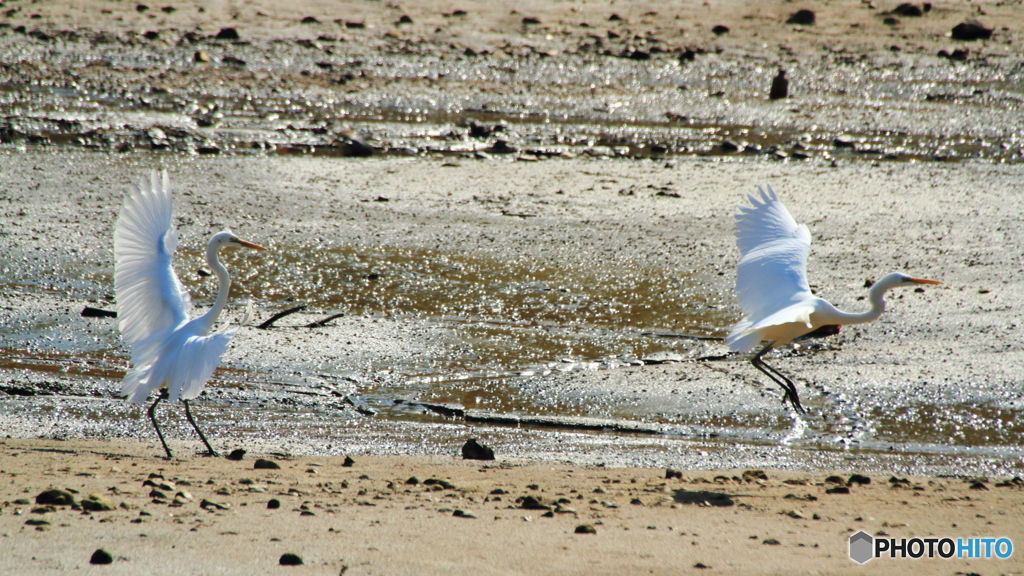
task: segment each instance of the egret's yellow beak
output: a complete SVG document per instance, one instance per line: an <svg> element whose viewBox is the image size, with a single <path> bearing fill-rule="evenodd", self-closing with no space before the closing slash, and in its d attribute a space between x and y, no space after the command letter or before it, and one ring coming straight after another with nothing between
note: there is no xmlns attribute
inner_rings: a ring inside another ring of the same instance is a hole
<svg viewBox="0 0 1024 576"><path fill-rule="evenodd" d="M926 284L941 285L942 283L938 281L928 279L910 278L910 281L920 284Z"/></svg>
<svg viewBox="0 0 1024 576"><path fill-rule="evenodd" d="M268 250L268 249L251 242L236 238L231 241L244 247L257 250L264 251Z"/></svg>

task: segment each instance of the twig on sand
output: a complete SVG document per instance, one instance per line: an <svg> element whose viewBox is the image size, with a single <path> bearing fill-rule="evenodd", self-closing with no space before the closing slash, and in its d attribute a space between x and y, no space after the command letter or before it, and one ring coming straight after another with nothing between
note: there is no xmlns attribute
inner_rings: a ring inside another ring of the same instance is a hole
<svg viewBox="0 0 1024 576"><path fill-rule="evenodd" d="M306 305L300 305L277 313L261 324L256 327L259 329L268 329L278 320L289 315L305 309Z"/></svg>
<svg viewBox="0 0 1024 576"><path fill-rule="evenodd" d="M310 323L305 326L307 328L316 328L325 326L330 321L340 317L344 316L344 313L336 313L318 321Z"/></svg>

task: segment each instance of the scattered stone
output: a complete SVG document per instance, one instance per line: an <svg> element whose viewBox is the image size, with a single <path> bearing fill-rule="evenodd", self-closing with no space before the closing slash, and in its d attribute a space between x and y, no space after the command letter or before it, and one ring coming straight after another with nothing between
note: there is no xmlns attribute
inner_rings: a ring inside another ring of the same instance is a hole
<svg viewBox="0 0 1024 576"><path fill-rule="evenodd" d="M924 12L921 7L911 3L903 3L893 9L891 13L907 17L919 17L923 16Z"/></svg>
<svg viewBox="0 0 1024 576"><path fill-rule="evenodd" d="M477 518L472 512L459 509L455 509L452 515L455 517L474 519Z"/></svg>
<svg viewBox="0 0 1024 576"><path fill-rule="evenodd" d="M113 558L111 554L105 550L101 548L96 550L92 555L89 562L94 565L104 565L113 563Z"/></svg>
<svg viewBox="0 0 1024 576"><path fill-rule="evenodd" d="M281 506L281 502L277 499L270 499L267 504L267 509L279 509Z"/></svg>
<svg viewBox="0 0 1024 576"><path fill-rule="evenodd" d="M495 141L495 142L492 146L488 151L494 153L505 154L514 153L518 150L508 142L500 139Z"/></svg>
<svg viewBox="0 0 1024 576"><path fill-rule="evenodd" d="M101 495L95 493L90 495L80 503L83 510L92 512L97 511L108 511L115 510L116 506L112 502Z"/></svg>
<svg viewBox="0 0 1024 576"><path fill-rule="evenodd" d="M678 470L670 469L666 469L665 474L665 479L671 479L675 478L678 479L682 479L682 472Z"/></svg>
<svg viewBox="0 0 1024 576"><path fill-rule="evenodd" d="M25 525L34 526L48 526L52 524L49 521L41 519L31 518L25 521Z"/></svg>
<svg viewBox="0 0 1024 576"><path fill-rule="evenodd" d="M306 16L308 17L304 17L301 21L302 24L319 24L319 20L316 18L312 16Z"/></svg>
<svg viewBox="0 0 1024 576"><path fill-rule="evenodd" d="M979 481L975 481L970 484L969 489L974 490L990 490L983 482Z"/></svg>
<svg viewBox="0 0 1024 576"><path fill-rule="evenodd" d="M419 479L414 476L413 476L408 479L405 482L406 485L417 485L420 483Z"/></svg>
<svg viewBox="0 0 1024 576"><path fill-rule="evenodd" d="M352 467L355 463L354 459L347 455L342 465L344 467Z"/></svg>
<svg viewBox="0 0 1024 576"><path fill-rule="evenodd" d="M399 25L408 24L412 24L413 22L412 18L410 16L406 15L402 15L395 24Z"/></svg>
<svg viewBox="0 0 1024 576"><path fill-rule="evenodd" d="M833 475L826 478L824 482L827 484L836 484L842 486L846 486L847 484L845 480L841 477L837 475Z"/></svg>
<svg viewBox="0 0 1024 576"><path fill-rule="evenodd" d="M969 41L989 39L994 30L985 27L977 21L966 21L959 24L952 29L952 37L954 40Z"/></svg>
<svg viewBox="0 0 1024 576"><path fill-rule="evenodd" d="M631 505L637 505L642 506L643 504L642 500L638 498L632 498L630 502Z"/></svg>
<svg viewBox="0 0 1024 576"><path fill-rule="evenodd" d="M257 459L254 464L254 469L280 469L280 465L273 461L265 459Z"/></svg>
<svg viewBox="0 0 1024 576"><path fill-rule="evenodd" d="M217 34L216 34L214 39L221 40L235 41L241 39L236 29L232 27L227 27L225 28L221 28Z"/></svg>
<svg viewBox="0 0 1024 576"><path fill-rule="evenodd" d="M228 460L237 461L241 461L246 453L246 450L240 448L231 451L226 457Z"/></svg>
<svg viewBox="0 0 1024 576"><path fill-rule="evenodd" d="M781 68L772 80L769 93L769 99L774 100L783 99L788 97L789 80L785 77L786 71Z"/></svg>
<svg viewBox="0 0 1024 576"><path fill-rule="evenodd" d="M582 524L575 527L574 533L579 534L596 534L597 532L595 527L591 524Z"/></svg>
<svg viewBox="0 0 1024 576"><path fill-rule="evenodd" d="M883 24L890 26L894 26L899 24L899 20L896 18L890 16L883 19Z"/></svg>
<svg viewBox="0 0 1024 576"><path fill-rule="evenodd" d="M780 545L780 543L777 539L773 538L768 538L764 540L763 540L762 544L767 545Z"/></svg>
<svg viewBox="0 0 1024 576"><path fill-rule="evenodd" d="M717 36L724 35L722 34L726 34L731 31L727 26L721 25L717 25L712 28L712 32Z"/></svg>
<svg viewBox="0 0 1024 576"><path fill-rule="evenodd" d="M700 562L698 562L693 565L694 568L699 569L710 569L711 567Z"/></svg>
<svg viewBox="0 0 1024 576"><path fill-rule="evenodd" d="M75 501L73 494L66 490L58 489L51 489L43 492L36 496L35 500L36 504L49 504L61 506L74 505Z"/></svg>
<svg viewBox="0 0 1024 576"><path fill-rule="evenodd" d="M520 499L520 507L524 509L537 510L551 510L551 507L544 504L537 498L533 496L525 496Z"/></svg>
<svg viewBox="0 0 1024 576"><path fill-rule="evenodd" d="M847 485L859 484L860 485L867 485L871 484L871 479L866 476L858 474L853 474L847 481Z"/></svg>
<svg viewBox="0 0 1024 576"><path fill-rule="evenodd" d="M956 49L951 53L941 49L938 53L938 56L955 61L967 61L970 51L971 50L964 48ZM987 291L980 293L988 293Z"/></svg>
<svg viewBox="0 0 1024 576"><path fill-rule="evenodd" d="M762 470L748 470L743 472L742 477L743 481L750 483L758 480L767 481L768 477L766 473Z"/></svg>
<svg viewBox="0 0 1024 576"><path fill-rule="evenodd" d="M279 560L279 564L285 566L292 566L303 565L303 560L297 554L291 553L283 553Z"/></svg>
<svg viewBox="0 0 1024 576"><path fill-rule="evenodd" d="M736 152L740 150L740 146L736 143L728 140L722 142L719 146L720 150L725 153L731 153Z"/></svg>
<svg viewBox="0 0 1024 576"><path fill-rule="evenodd" d="M463 445L461 450L463 459L486 460L495 460L494 452L492 448L482 445L476 439L471 438Z"/></svg>
<svg viewBox="0 0 1024 576"><path fill-rule="evenodd" d="M209 499L203 499L200 504L200 508L206 509L213 508L219 510L229 510L231 507L231 505L227 503L220 503L208 500Z"/></svg>
<svg viewBox="0 0 1024 576"><path fill-rule="evenodd" d="M831 488L825 490L826 494L850 494L850 489L845 486L838 486Z"/></svg>
<svg viewBox="0 0 1024 576"><path fill-rule="evenodd" d="M522 24L525 25L536 25L540 24L540 20L538 18L532 17L524 17L522 20Z"/></svg>
<svg viewBox="0 0 1024 576"><path fill-rule="evenodd" d="M373 155L374 151L373 147L364 139L355 132L348 130L342 130L331 145L337 148L345 157L369 157Z"/></svg>
<svg viewBox="0 0 1024 576"><path fill-rule="evenodd" d="M423 482L424 485L429 486L437 486L442 489L453 490L456 488L454 484L447 480L440 479L434 478L429 478Z"/></svg>
<svg viewBox="0 0 1024 576"><path fill-rule="evenodd" d="M791 15L786 22L787 24L804 25L814 25L816 17L813 11L806 9L801 9Z"/></svg>

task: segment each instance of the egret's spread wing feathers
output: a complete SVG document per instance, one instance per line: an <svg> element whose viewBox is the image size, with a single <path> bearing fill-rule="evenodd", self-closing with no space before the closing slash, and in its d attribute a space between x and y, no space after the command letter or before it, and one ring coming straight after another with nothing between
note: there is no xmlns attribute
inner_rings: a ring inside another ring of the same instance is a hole
<svg viewBox="0 0 1024 576"><path fill-rule="evenodd" d="M144 179L137 185L132 185L117 222L114 235L115 285L119 317L118 324L125 342L132 345L156 334L168 332L188 319L189 297L172 268L171 260L177 245L178 235L172 224L172 199L166 171L160 180L154 170L149 183Z"/></svg>
<svg viewBox="0 0 1024 576"><path fill-rule="evenodd" d="M809 331L812 327L811 316L816 310L814 303L808 301L789 306L772 314L756 322L752 322L747 318L736 324L731 333L726 337L726 342L730 349L742 353L751 352L761 341L761 331L768 327L792 323L800 323L806 326Z"/></svg>
<svg viewBox="0 0 1024 576"><path fill-rule="evenodd" d="M759 187L760 197L748 196L752 207L740 206L740 213L736 215L736 237L741 256L737 271L736 290L739 303L750 325L759 325L762 320L780 310L812 298L806 275L806 263L810 248L811 236L806 226L797 224L769 185L765 190Z"/></svg>
<svg viewBox="0 0 1024 576"><path fill-rule="evenodd" d="M168 400L172 402L182 399L189 400L197 397L219 364L221 357L226 350L231 339L240 327L234 326L224 331L207 335L189 335L189 330L178 331L174 343L165 347L153 362L143 365L135 364L125 377L120 392L120 396L125 396L133 403L144 403L151 391L163 384L167 386L169 395Z"/></svg>

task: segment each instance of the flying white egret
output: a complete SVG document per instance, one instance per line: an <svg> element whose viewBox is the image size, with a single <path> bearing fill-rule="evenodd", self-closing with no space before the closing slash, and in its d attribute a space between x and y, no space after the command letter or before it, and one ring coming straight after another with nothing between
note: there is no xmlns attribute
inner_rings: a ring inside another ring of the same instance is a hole
<svg viewBox="0 0 1024 576"><path fill-rule="evenodd" d="M187 401L197 397L216 368L231 338L248 318L248 311L240 324L215 333L214 326L226 304L231 283L228 273L218 258L218 251L224 246L240 246L260 250L265 248L238 238L229 229L216 234L208 242L205 258L219 281L217 296L211 309L199 317L189 319L190 296L175 274L171 262L179 236L172 222L172 195L165 170L160 179L154 169L148 182L143 177L137 185L133 184L125 199L114 233L115 289L118 311L118 324L123 340L132 348L131 367L125 377L119 394L135 404L143 404L152 391L163 389L147 412L169 457L173 457L155 417L156 406L163 398L172 402L182 399L188 419L212 455L218 455L194 421Z"/></svg>
<svg viewBox="0 0 1024 576"><path fill-rule="evenodd" d="M737 270L736 293L745 317L734 326L726 341L731 350L747 354L762 342L768 343L750 359L753 365L785 390L783 401L788 400L799 412L804 412L794 382L763 361L765 353L801 337L835 334L842 325L864 324L876 320L885 310L884 294L894 287L921 284L942 284L937 281L914 278L900 273L890 273L874 284L868 292L871 309L862 313L846 313L811 293L806 274L806 263L810 248L811 236L807 226L797 224L771 187L759 188L760 198L748 194L752 207L740 206L740 213L736 215L736 237L741 256Z"/></svg>

